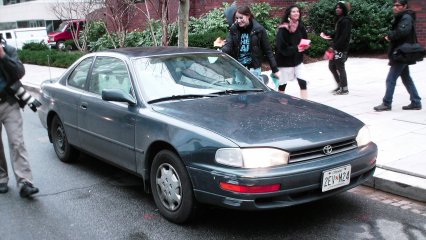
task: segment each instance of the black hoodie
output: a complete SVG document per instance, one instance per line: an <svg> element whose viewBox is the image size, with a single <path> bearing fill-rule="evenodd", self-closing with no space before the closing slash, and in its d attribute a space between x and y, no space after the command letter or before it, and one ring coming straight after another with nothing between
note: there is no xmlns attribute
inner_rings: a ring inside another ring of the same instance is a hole
<svg viewBox="0 0 426 240"><path fill-rule="evenodd" d="M416 15L414 11L410 10L406 10L399 13L395 14L394 19L392 22L391 30L388 33L388 37L390 41L388 56L391 64L393 63L392 54L396 47L400 46L404 43L412 43L416 42L416 36L414 27L414 23L416 19Z"/></svg>
<svg viewBox="0 0 426 240"><path fill-rule="evenodd" d="M333 43L332 47L336 50L340 52L346 52L349 50L349 46L351 34L352 26L352 19L348 16L343 16L339 17L336 23L335 32L331 34L329 34L333 39Z"/></svg>

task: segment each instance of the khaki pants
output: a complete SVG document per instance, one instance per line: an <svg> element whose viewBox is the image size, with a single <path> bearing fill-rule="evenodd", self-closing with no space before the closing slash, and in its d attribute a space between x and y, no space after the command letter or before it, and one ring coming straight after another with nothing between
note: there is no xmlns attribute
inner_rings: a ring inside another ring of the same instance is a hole
<svg viewBox="0 0 426 240"><path fill-rule="evenodd" d="M12 106L9 103L5 102L0 104L0 123L5 127L7 134L9 145L10 155L10 159L15 176L17 184L26 181L32 183L32 175L30 167L28 160L28 156L27 151L25 147L23 136L23 121L19 106L16 102ZM7 165L4 152L4 147L2 141L0 147L0 183L7 183L9 179L8 178ZM0 125L0 138L1 136L1 127Z"/></svg>

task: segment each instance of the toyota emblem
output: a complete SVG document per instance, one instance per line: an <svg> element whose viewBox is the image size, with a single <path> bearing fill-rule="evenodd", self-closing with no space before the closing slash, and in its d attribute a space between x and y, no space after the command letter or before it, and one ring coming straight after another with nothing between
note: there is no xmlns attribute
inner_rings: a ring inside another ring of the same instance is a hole
<svg viewBox="0 0 426 240"><path fill-rule="evenodd" d="M325 146L324 146L323 150L324 154L329 155L331 154L333 150L332 147L333 146L327 145Z"/></svg>

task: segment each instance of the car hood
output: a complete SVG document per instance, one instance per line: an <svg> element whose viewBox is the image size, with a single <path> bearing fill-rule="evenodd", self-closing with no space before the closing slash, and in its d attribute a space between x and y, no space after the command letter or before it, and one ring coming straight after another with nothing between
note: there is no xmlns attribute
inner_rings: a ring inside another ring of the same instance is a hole
<svg viewBox="0 0 426 240"><path fill-rule="evenodd" d="M209 130L230 139L241 147L255 146L272 146L290 149L296 149L302 146L324 144L328 142L353 139L364 124L357 119L339 110L317 103L300 99L276 92L266 92L237 95L231 95L200 99L157 103L153 105L153 110L157 112Z"/></svg>
<svg viewBox="0 0 426 240"><path fill-rule="evenodd" d="M48 37L54 37L63 32L50 32L49 34L48 32Z"/></svg>

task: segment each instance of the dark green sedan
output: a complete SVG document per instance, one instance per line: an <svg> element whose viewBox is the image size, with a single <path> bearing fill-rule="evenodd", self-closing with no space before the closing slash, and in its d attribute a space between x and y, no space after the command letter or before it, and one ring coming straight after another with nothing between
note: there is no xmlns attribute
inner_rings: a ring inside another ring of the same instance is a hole
<svg viewBox="0 0 426 240"><path fill-rule="evenodd" d="M87 54L77 61L57 80L44 82L41 87L39 117L47 132L59 159L64 162L76 161L79 152L83 151L135 174L145 183L145 190L152 193L156 205L163 216L171 222L182 223L194 217L201 203L242 210L256 210L280 208L312 201L331 196L362 184L374 174L378 147L370 139L369 132L364 123L345 113L327 106L276 92L272 90L231 57L219 51L197 48L159 47L155 48L125 48Z"/></svg>

